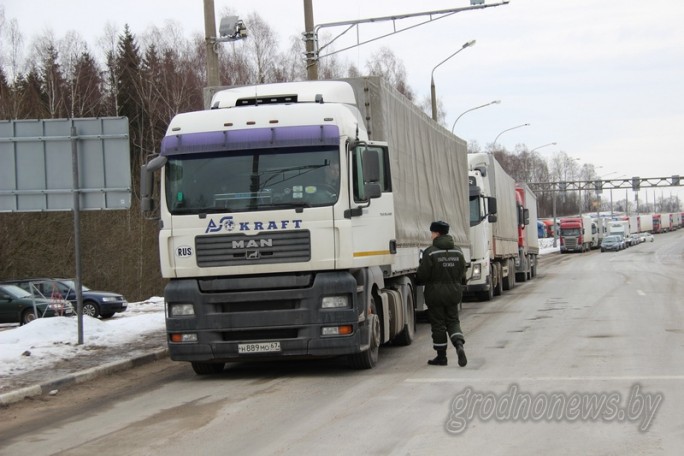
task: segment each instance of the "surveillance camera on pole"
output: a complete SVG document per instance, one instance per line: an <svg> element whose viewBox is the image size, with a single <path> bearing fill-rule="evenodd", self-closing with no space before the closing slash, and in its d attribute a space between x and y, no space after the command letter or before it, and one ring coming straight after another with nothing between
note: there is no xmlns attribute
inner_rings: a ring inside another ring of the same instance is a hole
<svg viewBox="0 0 684 456"><path fill-rule="evenodd" d="M247 29L243 21L236 16L222 17L219 28L219 36L216 40L216 42L226 42L239 40L247 37Z"/></svg>

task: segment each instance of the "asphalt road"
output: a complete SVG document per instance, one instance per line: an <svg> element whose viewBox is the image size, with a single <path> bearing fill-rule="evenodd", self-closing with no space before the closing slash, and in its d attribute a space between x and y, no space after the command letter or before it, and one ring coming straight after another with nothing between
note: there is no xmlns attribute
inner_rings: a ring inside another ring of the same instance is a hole
<svg viewBox="0 0 684 456"><path fill-rule="evenodd" d="M537 278L488 303L465 302L462 315L469 364L459 369L453 349L447 367L428 366L425 361L433 356L427 323L418 324L417 339L410 347L382 347L379 365L371 371L354 371L335 361L229 366L223 374L211 377L196 377L188 365L163 360L70 390L56 398L42 398L0 410L0 455L113 455L227 455L390 454L399 455L482 454L493 455L554 454L613 455L680 454L684 435L684 321L682 309L684 305L684 229L621 252L554 255L546 258Z"/></svg>

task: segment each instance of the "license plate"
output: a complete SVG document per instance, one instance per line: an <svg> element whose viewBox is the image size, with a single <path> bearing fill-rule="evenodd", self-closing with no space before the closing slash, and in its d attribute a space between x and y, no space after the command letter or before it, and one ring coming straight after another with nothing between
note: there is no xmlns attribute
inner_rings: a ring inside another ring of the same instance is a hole
<svg viewBox="0 0 684 456"><path fill-rule="evenodd" d="M262 343L252 343L238 344L238 353L241 354L259 353L276 352L280 352L281 350L280 342L266 342Z"/></svg>

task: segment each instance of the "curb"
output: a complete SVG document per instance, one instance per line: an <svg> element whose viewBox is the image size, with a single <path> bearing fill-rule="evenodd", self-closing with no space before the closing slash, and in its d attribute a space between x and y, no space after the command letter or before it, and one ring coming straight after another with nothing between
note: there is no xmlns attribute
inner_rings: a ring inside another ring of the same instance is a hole
<svg viewBox="0 0 684 456"><path fill-rule="evenodd" d="M60 378L37 385L26 387L0 395L0 406L3 406L18 402L30 397L40 396L56 389L81 383L109 374L126 370L168 357L168 348L163 348L134 358L108 363L64 376Z"/></svg>

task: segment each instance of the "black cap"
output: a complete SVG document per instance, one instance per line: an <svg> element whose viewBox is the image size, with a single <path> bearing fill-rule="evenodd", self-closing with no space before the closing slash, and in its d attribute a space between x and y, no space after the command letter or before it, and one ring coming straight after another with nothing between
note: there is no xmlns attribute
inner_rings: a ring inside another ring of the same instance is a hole
<svg viewBox="0 0 684 456"><path fill-rule="evenodd" d="M436 232L443 235L448 234L449 230L449 224L443 221L435 221L431 223L430 227L430 231L432 232Z"/></svg>

